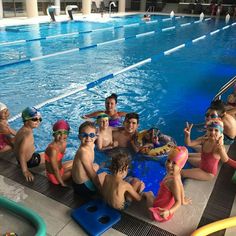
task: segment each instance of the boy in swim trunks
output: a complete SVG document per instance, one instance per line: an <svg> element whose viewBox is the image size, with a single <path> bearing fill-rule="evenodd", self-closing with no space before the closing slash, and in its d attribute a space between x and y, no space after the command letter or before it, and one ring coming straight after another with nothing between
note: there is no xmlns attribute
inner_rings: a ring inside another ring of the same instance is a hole
<svg viewBox="0 0 236 236"><path fill-rule="evenodd" d="M72 172L72 183L74 192L78 194L85 199L89 199L96 194L97 190L101 193L101 186L103 182L105 176L104 172L98 175L97 172L100 166L96 163L94 163L94 149L95 145L94 143L97 137L95 124L89 121L86 121L80 125L79 130L79 134L78 136L81 142L79 148L76 153L73 163Z"/></svg>
<svg viewBox="0 0 236 236"><path fill-rule="evenodd" d="M129 161L127 154L123 153L118 153L112 157L112 162L110 168L112 174L106 174L102 188L102 194L104 199L107 204L116 209L121 210L125 208L129 205L132 200L140 201L142 197L140 193L142 192L145 187L144 183L139 180L135 178L129 178L129 183L123 179L127 176L128 171Z"/></svg>
<svg viewBox="0 0 236 236"><path fill-rule="evenodd" d="M14 137L16 135L16 131L12 129L9 125L7 121L10 115L9 111L6 105L0 102L0 153L6 152L11 150L13 149Z"/></svg>
<svg viewBox="0 0 236 236"><path fill-rule="evenodd" d="M58 120L53 126L53 134L54 140L48 146L45 151L45 160L46 174L50 182L57 185L59 184L65 187L66 187L65 181L69 179L71 176L71 172L73 161L67 161L62 163L62 159L63 159L65 151L66 151L67 139L69 133L70 127L68 123L64 120Z"/></svg>
<svg viewBox="0 0 236 236"><path fill-rule="evenodd" d="M212 102L209 109L211 110L215 110L223 122L224 124L224 128L223 132L224 136L224 145L226 145L226 149L228 150L229 146L234 143L234 140L236 136L236 109L234 108L231 109L226 111L224 103L220 100L217 100Z"/></svg>
<svg viewBox="0 0 236 236"><path fill-rule="evenodd" d="M33 129L37 128L42 120L41 116L39 112L36 108L32 107L27 107L22 111L22 115L23 125L16 134L15 139L14 152L16 156L16 158L21 167L22 172L26 179L26 181L30 181L30 182L34 180L33 174L29 171L28 167L29 168L35 167L42 163L44 163L44 158L42 158L43 155L36 152L35 151Z"/></svg>
<svg viewBox="0 0 236 236"><path fill-rule="evenodd" d="M98 149L103 151L111 149L118 146L118 142L113 140L112 132L114 128L110 126L109 125L109 119L108 115L104 113L100 113L97 117L97 122L99 126L98 133L98 137L96 141L96 145Z"/></svg>
<svg viewBox="0 0 236 236"><path fill-rule="evenodd" d="M197 168L195 168L182 170L182 176L186 178L190 178L200 180L212 180L217 174L218 168L218 164L220 160L234 168L236 168L236 162L228 157L226 150L223 144L223 128L224 128L222 120L219 118L209 120L206 124L206 129L207 127L206 135L199 138L195 140L190 139L191 130L193 125L187 123L184 130L185 136L185 144L191 147L198 145L202 146L201 156L199 159L198 157L194 158L189 158L189 162Z"/></svg>
<svg viewBox="0 0 236 236"><path fill-rule="evenodd" d="M185 197L183 185L181 179L180 173L186 162L188 158L188 152L186 147L176 146L171 149L168 155L166 163L166 168L167 174L162 181L160 185L160 188L156 197L154 197L152 191L147 192L142 195L147 201L147 206L150 212L151 219L155 220L159 222L163 222L171 219L174 213L182 205L187 205L191 203L191 199Z"/></svg>

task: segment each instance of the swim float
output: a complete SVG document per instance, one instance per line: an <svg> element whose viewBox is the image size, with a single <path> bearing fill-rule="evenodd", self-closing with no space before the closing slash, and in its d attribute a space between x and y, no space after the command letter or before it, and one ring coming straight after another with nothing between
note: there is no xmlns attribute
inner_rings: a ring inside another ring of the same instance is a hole
<svg viewBox="0 0 236 236"><path fill-rule="evenodd" d="M160 145L156 146L157 147L143 145L143 139L144 141L146 134L147 136L149 131L153 129L148 129L150 130L143 130L139 132L138 136L138 140L137 140L140 145L139 153L143 154L147 156L154 157L161 157L166 156L173 147L176 146L176 143L174 139L169 136L161 134L159 130L157 129L155 129L158 130L157 136L158 134L160 140L162 135L162 137L167 137L167 139L165 140L161 140Z"/></svg>

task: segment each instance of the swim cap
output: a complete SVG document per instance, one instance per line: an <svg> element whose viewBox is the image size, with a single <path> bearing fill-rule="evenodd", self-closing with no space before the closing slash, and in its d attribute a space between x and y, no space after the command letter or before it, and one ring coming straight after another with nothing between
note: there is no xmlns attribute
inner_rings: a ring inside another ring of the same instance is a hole
<svg viewBox="0 0 236 236"><path fill-rule="evenodd" d="M172 148L168 155L168 159L170 159L170 160L175 162L179 167L181 169L183 168L188 158L188 151L186 147L182 146L176 146Z"/></svg>
<svg viewBox="0 0 236 236"><path fill-rule="evenodd" d="M1 111L7 108L7 106L3 103L0 102L0 111Z"/></svg>
<svg viewBox="0 0 236 236"><path fill-rule="evenodd" d="M206 127L209 128L217 128L221 134L222 132L223 134L223 128L224 126L222 120L219 118L214 118L216 119L211 119L206 123Z"/></svg>
<svg viewBox="0 0 236 236"><path fill-rule="evenodd" d="M58 120L53 126L53 133L55 133L59 131L68 131L69 133L70 127L67 121L63 120Z"/></svg>
<svg viewBox="0 0 236 236"><path fill-rule="evenodd" d="M99 115L98 113L97 120L97 121L102 118L106 118L109 119L109 116L105 113L100 113Z"/></svg>
<svg viewBox="0 0 236 236"><path fill-rule="evenodd" d="M41 116L40 112L34 107L29 107L25 108L22 112L22 116L23 122L24 122L33 118L37 116Z"/></svg>

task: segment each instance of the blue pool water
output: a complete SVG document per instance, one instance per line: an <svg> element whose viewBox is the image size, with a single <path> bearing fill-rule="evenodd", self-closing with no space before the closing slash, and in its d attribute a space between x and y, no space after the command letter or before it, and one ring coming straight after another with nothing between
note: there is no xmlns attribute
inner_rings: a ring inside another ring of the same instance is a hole
<svg viewBox="0 0 236 236"><path fill-rule="evenodd" d="M183 17L168 21L168 16L153 16L151 23L146 24L141 21L141 15L123 18L115 18L108 22L102 23L83 22L79 21L74 22L18 26L5 28L0 31L0 48L1 52L0 63L0 76L1 86L0 95L1 101L8 105L13 117L21 112L25 107L45 103L40 109L43 117L43 121L39 129L35 130L36 144L39 150L44 150L51 139L51 126L58 119L64 118L68 120L72 128L69 140L66 158L72 158L79 144L77 137L78 126L84 121L79 117L84 114L99 109L104 109L104 98L113 93L118 93L118 109L129 112L134 111L140 113L140 130L154 126L158 126L163 132L172 136L181 146L183 142L183 130L186 121L201 123L203 119L203 114L210 102L221 86L236 74L236 25L230 22L230 28L221 29L225 26L225 21L213 19L197 23L197 18ZM153 187L159 175L155 170L156 162L149 161L144 163L145 167L141 167L139 162L135 163L137 172L142 169L147 174L137 173L137 175L149 180L144 179L147 185L151 182L151 188L155 193L158 187ZM85 89L50 103L50 99L74 91L105 76L119 72L112 78L101 83L93 84L89 89ZM151 62L133 68L122 73L119 71L149 58L153 58ZM186 42L185 47L164 57L163 52L178 46ZM21 120L17 119L12 122L12 126L17 129L22 125ZM7 64L34 58L39 60L12 65ZM198 38L206 34L206 38L195 43L191 43L191 40ZM63 54L55 54L78 48L85 49ZM25 42L5 43L21 40L34 40L34 41ZM208 34L218 29L222 30L214 34ZM56 35L58 37L46 39L42 38ZM123 38L127 40L112 42L114 40ZM164 30L173 26L177 28L170 30ZM59 37L58 34L71 34ZM192 136L199 136L196 131ZM88 49L83 47L96 46ZM111 42L106 44L99 44L104 42ZM70 35L77 32L83 33ZM192 24L183 26L187 23ZM46 58L39 57L51 56Z"/></svg>

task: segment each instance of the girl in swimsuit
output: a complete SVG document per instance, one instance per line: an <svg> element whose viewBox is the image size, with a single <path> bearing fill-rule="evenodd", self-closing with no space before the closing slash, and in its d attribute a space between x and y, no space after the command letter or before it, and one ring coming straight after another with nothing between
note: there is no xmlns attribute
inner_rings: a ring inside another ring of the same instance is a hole
<svg viewBox="0 0 236 236"><path fill-rule="evenodd" d="M46 174L48 178L49 181L56 185L60 184L65 187L66 185L64 181L68 180L71 176L71 172L73 161L69 161L62 163L62 160L66 149L67 139L69 132L70 128L68 123L67 122L63 120L58 120L53 126L53 134L54 138L53 142L49 144L45 152L45 158Z"/></svg>
<svg viewBox="0 0 236 236"><path fill-rule="evenodd" d="M108 97L105 100L105 104L106 110L101 111L96 111L92 113L82 116L83 119L94 118L95 118L101 113L106 113L109 117L109 125L113 127L121 126L122 120L121 122L121 118L125 116L126 114L126 112L119 112L116 110L117 102L117 95L113 93Z"/></svg>
<svg viewBox="0 0 236 236"><path fill-rule="evenodd" d="M16 135L16 131L12 129L9 125L7 121L9 117L10 114L8 109L6 105L0 102L0 153L3 152L9 151L13 149L14 136Z"/></svg>
<svg viewBox="0 0 236 236"><path fill-rule="evenodd" d="M185 144L191 147L198 145L202 145L202 150L200 158L199 157L193 158L189 158L189 162L197 168L182 170L181 174L183 177L196 179L199 180L209 180L213 179L216 175L218 170L218 164L220 160L228 164L234 168L236 168L236 162L228 157L223 142L223 121L219 118L215 118L210 120L206 123L206 135L196 139L195 141L190 139L191 130L193 125L187 123L185 130L184 128L185 138Z"/></svg>
<svg viewBox="0 0 236 236"><path fill-rule="evenodd" d="M151 191L149 192L143 193L144 198L146 198L147 202L148 210L149 208L151 218L159 222L163 222L171 219L175 211L182 205L186 205L191 203L191 199L185 197L183 185L181 179L180 171L184 166L188 158L188 152L186 148L187 147L175 146L170 152L167 159L166 164L166 168L167 174L161 182L159 192L155 198Z"/></svg>

